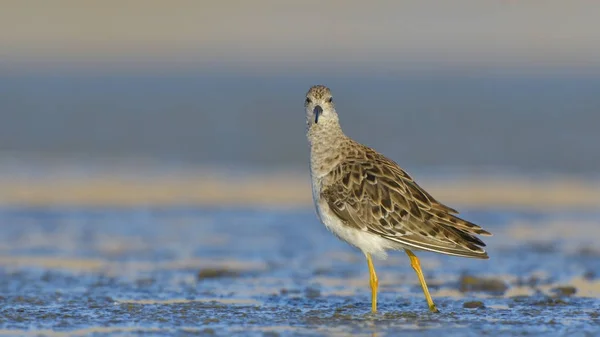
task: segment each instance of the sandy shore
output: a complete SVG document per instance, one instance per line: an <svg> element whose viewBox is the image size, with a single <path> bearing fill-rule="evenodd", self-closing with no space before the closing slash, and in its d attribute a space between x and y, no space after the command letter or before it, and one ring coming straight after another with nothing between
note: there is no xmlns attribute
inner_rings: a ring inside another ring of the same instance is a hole
<svg viewBox="0 0 600 337"><path fill-rule="evenodd" d="M312 203L309 178L301 175L283 173L272 175L254 175L239 177L200 174L196 175L139 177L93 176L82 178L61 177L57 178L0 178L0 204L20 206L84 205L93 206L125 206L144 205L155 206L181 204L196 205L246 205L251 206L295 208L310 207ZM419 183L431 192L438 200L453 206L484 208L555 210L583 209L592 210L600 208L600 183L568 178L531 180L520 178L475 177L471 178L419 179Z"/></svg>

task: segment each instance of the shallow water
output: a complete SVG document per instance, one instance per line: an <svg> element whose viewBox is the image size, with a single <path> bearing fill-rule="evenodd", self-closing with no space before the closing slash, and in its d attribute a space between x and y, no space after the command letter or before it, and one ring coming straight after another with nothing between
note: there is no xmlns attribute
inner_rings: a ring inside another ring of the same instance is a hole
<svg viewBox="0 0 600 337"><path fill-rule="evenodd" d="M312 210L282 210L174 207L162 208L5 208L0 211L0 298L3 304L0 310L0 335L182 335L316 336L321 335L394 336L400 334L433 336L443 333L450 336L511 335L551 335L588 336L600 334L600 249L597 244L599 214L512 212L465 210L464 217L481 224L496 235L486 239L491 259L486 261L449 257L428 253L418 253L440 314L429 314L416 277L403 253L392 253L387 260L375 262L380 281L379 313L371 315L367 267L362 255L333 237L318 222Z"/></svg>

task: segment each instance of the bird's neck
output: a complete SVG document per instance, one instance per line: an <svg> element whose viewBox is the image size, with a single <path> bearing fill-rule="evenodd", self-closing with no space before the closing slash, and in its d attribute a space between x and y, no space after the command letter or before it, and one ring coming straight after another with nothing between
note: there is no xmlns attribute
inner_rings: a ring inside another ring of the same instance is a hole
<svg viewBox="0 0 600 337"><path fill-rule="evenodd" d="M332 169L336 167L341 159L342 155L340 150L347 141L347 137L343 132L338 123L328 125L322 125L316 124L311 126L308 130L307 135L311 148L311 170L314 175L320 176L329 173Z"/></svg>

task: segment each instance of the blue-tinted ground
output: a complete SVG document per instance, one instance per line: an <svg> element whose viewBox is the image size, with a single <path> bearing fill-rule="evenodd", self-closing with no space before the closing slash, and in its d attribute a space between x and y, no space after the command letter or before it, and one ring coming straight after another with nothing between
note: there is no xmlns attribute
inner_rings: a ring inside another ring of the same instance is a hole
<svg viewBox="0 0 600 337"><path fill-rule="evenodd" d="M161 208L101 209L97 208L17 209L0 209L0 334L7 335L185 335L314 336L318 335L393 336L422 335L426 336L537 335L591 336L600 334L600 249L597 244L599 213L524 213L468 210L462 214L467 218L483 225L496 235L487 239L491 260L475 260L420 253L425 274L441 314L429 314L415 275L403 253L392 253L387 261L375 261L380 280L379 313L371 315L367 267L362 255L337 240L318 223L312 210L204 209L203 208Z"/></svg>

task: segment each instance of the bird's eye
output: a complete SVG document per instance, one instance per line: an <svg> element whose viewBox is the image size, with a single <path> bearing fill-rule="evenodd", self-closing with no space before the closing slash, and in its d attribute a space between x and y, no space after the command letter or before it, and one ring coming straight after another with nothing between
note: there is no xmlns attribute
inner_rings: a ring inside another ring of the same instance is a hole
<svg viewBox="0 0 600 337"><path fill-rule="evenodd" d="M307 97L305 101L305 104L310 104L312 102L310 98Z"/></svg>
<svg viewBox="0 0 600 337"><path fill-rule="evenodd" d="M327 102L330 103L332 102L333 98L331 97L329 98L328 98Z"/></svg>

